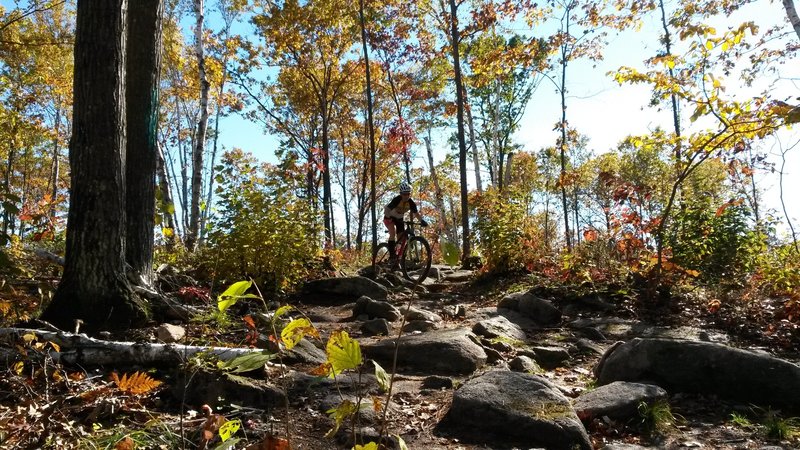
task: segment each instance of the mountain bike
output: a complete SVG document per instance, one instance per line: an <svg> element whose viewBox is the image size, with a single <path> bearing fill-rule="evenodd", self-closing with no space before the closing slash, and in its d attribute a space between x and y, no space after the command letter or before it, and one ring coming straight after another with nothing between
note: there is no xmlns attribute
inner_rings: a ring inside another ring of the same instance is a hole
<svg viewBox="0 0 800 450"><path fill-rule="evenodd" d="M373 265L376 270L394 271L399 266L404 277L412 282L419 283L426 278L432 263L432 255L430 245L424 237L415 234L413 221L404 221L407 226L406 230L398 234L394 258L391 258L391 250L388 243L384 242L378 245L373 253Z"/></svg>

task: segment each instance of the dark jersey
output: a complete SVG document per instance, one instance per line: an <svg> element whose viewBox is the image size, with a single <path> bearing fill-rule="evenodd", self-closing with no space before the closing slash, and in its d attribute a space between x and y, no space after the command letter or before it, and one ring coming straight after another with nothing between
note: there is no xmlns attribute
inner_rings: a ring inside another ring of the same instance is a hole
<svg viewBox="0 0 800 450"><path fill-rule="evenodd" d="M410 197L406 200L403 200L402 196L400 195L394 197L389 204L385 206L384 212L384 216L399 219L403 219L406 212L418 213L416 204Z"/></svg>

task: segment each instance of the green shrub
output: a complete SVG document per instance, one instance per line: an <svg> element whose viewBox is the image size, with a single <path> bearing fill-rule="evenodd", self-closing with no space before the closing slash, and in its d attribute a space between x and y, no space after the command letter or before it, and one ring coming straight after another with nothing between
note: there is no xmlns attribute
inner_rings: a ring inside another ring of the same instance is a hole
<svg viewBox="0 0 800 450"><path fill-rule="evenodd" d="M304 278L311 263L320 252L318 219L309 202L296 196L294 189L274 167L267 165L257 166L253 157L237 151L225 153L217 178L218 211L211 225L205 255L213 275L222 281L251 277L268 292L285 289Z"/></svg>
<svg viewBox="0 0 800 450"><path fill-rule="evenodd" d="M527 203L511 189L501 192L494 188L490 188L475 198L475 210L477 218L475 222L475 230L477 234L477 240L485 259L485 263L489 270L500 273L526 269L541 253L541 247L544 241L538 234L532 217L527 214Z"/></svg>

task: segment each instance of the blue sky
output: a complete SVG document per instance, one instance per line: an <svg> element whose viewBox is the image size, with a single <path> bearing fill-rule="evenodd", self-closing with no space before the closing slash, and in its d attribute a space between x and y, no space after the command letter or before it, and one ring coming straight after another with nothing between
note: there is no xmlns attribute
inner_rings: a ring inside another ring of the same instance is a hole
<svg viewBox="0 0 800 450"><path fill-rule="evenodd" d="M658 16L652 14L639 32L630 31L609 36L604 60L600 62L578 61L571 63L568 74L568 119L571 125L590 138L590 146L597 154L613 149L620 140L631 134L643 134L658 127L671 129L671 112L667 110L659 111L649 106L650 90L647 86L620 86L606 73L624 65L641 68L644 60L660 50L658 39L661 30ZM545 79L531 99L515 139L525 150L534 151L555 144L557 134L553 127L560 117L560 98L554 86ZM274 161L273 152L277 142L273 137L265 135L258 125L248 123L239 117L231 116L223 121L220 141L228 148L235 146L254 153L263 160ZM785 13L780 2L763 0L746 8L732 17L720 19L713 23L721 34L729 26L748 20L764 23L785 19ZM784 189L788 194L800 192L800 148L788 154ZM762 172L757 178L764 191L763 201L770 209L779 210L777 176ZM787 93L798 93L796 80L800 79L798 64L786 64L781 75L786 79L777 86ZM442 136L435 143L437 160L441 160L449 147ZM784 147L798 140L797 132L785 132L780 137ZM790 215L800 220L800 202L789 202ZM775 152L778 146L773 140L763 144L763 150ZM421 156L415 162L415 166L425 166ZM688 114L684 113L683 125L688 125ZM730 94L737 89L735 85L729 87ZM419 148L418 155L424 155L424 151ZM469 179L474 181L474 175L470 174ZM772 162L780 163L773 157Z"/></svg>

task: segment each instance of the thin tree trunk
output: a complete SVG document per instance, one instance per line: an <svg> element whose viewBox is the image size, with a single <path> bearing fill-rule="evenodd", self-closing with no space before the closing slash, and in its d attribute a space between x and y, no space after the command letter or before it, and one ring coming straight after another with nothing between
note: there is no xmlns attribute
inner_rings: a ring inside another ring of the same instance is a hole
<svg viewBox="0 0 800 450"><path fill-rule="evenodd" d="M14 165L14 160L16 153L16 145L15 140L11 139L9 143L9 149L4 180L4 194L11 194L11 177ZM7 236L13 234L14 215L8 209L4 208L3 217L3 234ZM12 128L12 132L16 135L16 127Z"/></svg>
<svg viewBox="0 0 800 450"><path fill-rule="evenodd" d="M200 202L202 195L202 179L204 164L204 155L209 113L209 98L210 84L207 78L205 63L203 39L204 25L204 0L194 0L194 7L196 16L195 35L195 52L198 64L198 68L200 88L200 112L192 155L192 169L191 198L189 224L186 239L186 245L189 250L194 250L199 234L200 210Z"/></svg>
<svg viewBox="0 0 800 450"><path fill-rule="evenodd" d="M322 157L323 161L322 168L323 194L323 210L325 245L325 249L333 249L335 245L332 232L333 224L331 213L331 200L332 194L331 190L330 167L330 160L329 125L327 95L323 90L320 100L322 104Z"/></svg>
<svg viewBox="0 0 800 450"><path fill-rule="evenodd" d="M359 0L359 17L360 23L363 53L365 62L366 85L368 133L369 137L370 165L371 199L372 248L377 248L377 223L376 200L376 176L375 172L376 162L376 152L374 132L371 82L371 76L367 38L364 14L364 0ZM411 180L408 162L406 166L407 179ZM398 102L398 114L400 114Z"/></svg>
<svg viewBox="0 0 800 450"><path fill-rule="evenodd" d="M465 107L467 115L470 138L470 144L475 173L476 184L476 188L479 193L483 193L482 181L480 169L480 161L474 129L472 112L467 100L465 97ZM462 92L466 93L466 89L463 89Z"/></svg>
<svg viewBox="0 0 800 450"><path fill-rule="evenodd" d="M560 91L561 97L562 116L560 125L561 131L560 154L560 184L565 232L565 237L567 249L571 253L572 247L571 233L569 223L569 216L566 187L566 163L567 157L566 153L567 141L566 97L566 84L567 56L566 48L562 45L562 59L561 63L562 67L561 87ZM567 25L567 34L568 32L568 23Z"/></svg>
<svg viewBox="0 0 800 450"><path fill-rule="evenodd" d="M455 77L457 104L457 120L459 151L460 186L461 196L462 248L462 265L469 266L469 260L471 256L469 216L467 173L466 167L467 163L467 152L465 139L464 118L464 103L465 99L462 78L460 63L459 46L460 40L458 26L457 9L455 0L449 0L450 10L450 18L452 53Z"/></svg>
<svg viewBox="0 0 800 450"><path fill-rule="evenodd" d="M448 239L452 244L457 245L457 238L455 230L455 224L451 227L448 220L441 188L439 182L436 168L434 162L431 141L431 131L428 127L428 135L424 139L426 147L431 176L434 187L434 196L437 209L439 213L442 228L445 232Z"/></svg>
<svg viewBox="0 0 800 450"><path fill-rule="evenodd" d="M60 145L59 141L60 137L61 107L57 104L54 122L55 127L54 131L53 146L53 159L51 171L51 187L50 185L51 204L49 212L50 217L53 218L56 216L56 205L58 193L58 182L60 170Z"/></svg>
<svg viewBox="0 0 800 450"><path fill-rule="evenodd" d="M171 192L171 188L169 182L170 179L167 173L162 147L158 144L157 151L157 169L159 188L161 195L161 206L162 222L166 224L161 226L164 231L166 243L168 249L173 249L176 242L177 233L174 203Z"/></svg>

